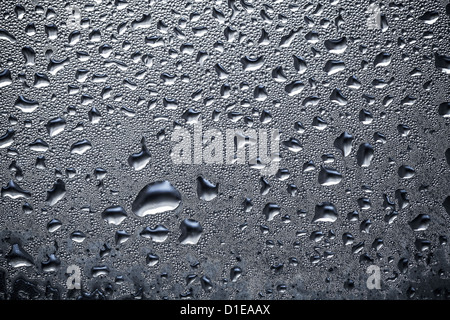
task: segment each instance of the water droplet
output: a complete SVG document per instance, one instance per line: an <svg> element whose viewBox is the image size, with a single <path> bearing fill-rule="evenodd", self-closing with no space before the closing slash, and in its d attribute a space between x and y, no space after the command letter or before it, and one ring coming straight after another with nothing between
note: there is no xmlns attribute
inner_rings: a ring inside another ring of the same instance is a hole
<svg viewBox="0 0 450 320"><path fill-rule="evenodd" d="M10 265L15 268L22 267L27 267L32 266L34 265L34 261L31 255L25 251L23 247L19 244L17 243L13 243L11 249L9 253L5 255L5 257Z"/></svg>
<svg viewBox="0 0 450 320"><path fill-rule="evenodd" d="M415 231L423 231L427 230L431 220L430 216L426 214L418 214L414 219L409 222L410 227Z"/></svg>
<svg viewBox="0 0 450 320"><path fill-rule="evenodd" d="M148 266L155 266L159 261L159 256L155 254L149 253L148 253L146 257L146 262Z"/></svg>
<svg viewBox="0 0 450 320"><path fill-rule="evenodd" d="M197 194L199 198L200 199L206 201L210 201L217 197L218 193L218 184L215 184L208 180L202 177L198 177L197 180Z"/></svg>
<svg viewBox="0 0 450 320"><path fill-rule="evenodd" d="M149 227L145 227L141 232L140 235L144 238L150 239L155 242L164 242L168 237L169 231L165 226L161 225L157 225L157 226L153 228Z"/></svg>
<svg viewBox="0 0 450 320"><path fill-rule="evenodd" d="M55 205L58 202L62 199L63 199L66 193L66 189L64 181L60 179L58 179L50 190L47 191L47 195L46 202L51 206Z"/></svg>
<svg viewBox="0 0 450 320"><path fill-rule="evenodd" d="M321 167L321 169L318 176L318 183L324 186L329 186L339 184L342 180L342 174L337 171L334 169L325 167Z"/></svg>
<svg viewBox="0 0 450 320"><path fill-rule="evenodd" d="M415 174L415 170L411 167L407 165L401 165L398 170L398 174L400 177L401 178L405 179L409 179L413 177Z"/></svg>
<svg viewBox="0 0 450 320"><path fill-rule="evenodd" d="M74 154L82 155L93 147L90 141L86 139L82 139L72 144L70 148L70 152Z"/></svg>
<svg viewBox="0 0 450 320"><path fill-rule="evenodd" d="M128 164L136 171L143 170L150 161L150 154L145 144L145 140L146 139L142 138L141 145L141 150L140 152L131 154L128 158Z"/></svg>
<svg viewBox="0 0 450 320"><path fill-rule="evenodd" d="M51 219L47 224L47 230L52 233L60 229L62 225L61 221L57 219Z"/></svg>
<svg viewBox="0 0 450 320"><path fill-rule="evenodd" d="M153 182L145 186L137 195L132 205L132 210L137 216L142 217L176 209L181 203L181 193L166 180L162 181Z"/></svg>
<svg viewBox="0 0 450 320"><path fill-rule="evenodd" d="M335 39L328 39L324 41L324 45L327 50L331 53L336 54L340 54L344 53L347 48L347 40L346 36L341 38Z"/></svg>
<svg viewBox="0 0 450 320"><path fill-rule="evenodd" d="M357 152L357 157L356 155L357 160L357 164L362 167L366 167L370 166L372 160L374 155L374 150L372 146L368 143L364 143L362 144L361 144Z"/></svg>
<svg viewBox="0 0 450 320"><path fill-rule="evenodd" d="M275 203L267 203L263 209L263 213L267 221L271 221L273 220L275 216L279 215L281 211L281 209L279 205Z"/></svg>
<svg viewBox="0 0 450 320"><path fill-rule="evenodd" d="M31 194L30 192L23 189L16 183L12 180L10 180L7 185L6 187L2 187L1 192L1 196L4 197L8 197L13 199L26 198L31 198Z"/></svg>
<svg viewBox="0 0 450 320"><path fill-rule="evenodd" d="M14 105L17 108L23 112L28 113L34 112L39 106L39 104L37 101L28 99L21 95L20 95L16 101Z"/></svg>
<svg viewBox="0 0 450 320"><path fill-rule="evenodd" d="M0 136L0 149L2 148L6 148L12 145L14 142L15 131L11 129L8 129L4 135Z"/></svg>
<svg viewBox="0 0 450 320"><path fill-rule="evenodd" d="M242 269L240 267L234 266L236 267L231 268L230 275L230 280L233 282L235 282L241 277L242 273Z"/></svg>
<svg viewBox="0 0 450 320"><path fill-rule="evenodd" d="M180 226L181 234L179 238L179 242L182 244L190 244L194 245L197 244L202 234L203 230L203 229L198 221L191 219L185 219L181 222Z"/></svg>
<svg viewBox="0 0 450 320"><path fill-rule="evenodd" d="M242 66L244 71L255 71L260 69L264 64L264 58L263 56L255 58L246 56L241 59Z"/></svg>
<svg viewBox="0 0 450 320"><path fill-rule="evenodd" d="M315 206L315 214L312 220L313 224L315 222L334 222L337 220L338 216L336 208L332 203L328 202L324 202Z"/></svg>
<svg viewBox="0 0 450 320"><path fill-rule="evenodd" d="M113 206L106 208L102 213L102 217L107 223L115 225L118 225L126 219L127 215L127 214L124 208L120 206Z"/></svg>
<svg viewBox="0 0 450 320"><path fill-rule="evenodd" d="M4 69L4 70L0 72L0 88L6 87L7 86L13 83L10 70L8 69Z"/></svg>

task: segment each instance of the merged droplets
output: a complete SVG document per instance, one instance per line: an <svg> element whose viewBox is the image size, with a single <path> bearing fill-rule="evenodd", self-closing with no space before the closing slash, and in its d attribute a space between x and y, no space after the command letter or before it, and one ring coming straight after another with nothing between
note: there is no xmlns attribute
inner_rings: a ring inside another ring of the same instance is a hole
<svg viewBox="0 0 450 320"><path fill-rule="evenodd" d="M49 254L47 254L47 259L41 262L42 270L47 273L54 272L56 272L59 268L61 264L61 260L53 253Z"/></svg>

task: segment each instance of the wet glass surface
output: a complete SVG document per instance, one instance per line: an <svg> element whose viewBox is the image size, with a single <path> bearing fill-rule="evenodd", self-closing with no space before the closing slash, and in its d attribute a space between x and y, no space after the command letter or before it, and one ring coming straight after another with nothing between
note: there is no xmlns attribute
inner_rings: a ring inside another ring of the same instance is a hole
<svg viewBox="0 0 450 320"><path fill-rule="evenodd" d="M17 1L0 1L0 158L0 299L365 299L448 298L450 287L448 232L450 225L450 5L447 0L415 1L272 0L162 1L151 0Z"/></svg>

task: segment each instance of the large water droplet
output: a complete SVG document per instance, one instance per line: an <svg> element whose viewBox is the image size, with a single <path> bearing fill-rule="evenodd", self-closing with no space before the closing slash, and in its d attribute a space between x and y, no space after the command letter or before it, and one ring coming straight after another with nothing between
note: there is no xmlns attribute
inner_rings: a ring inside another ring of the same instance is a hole
<svg viewBox="0 0 450 320"><path fill-rule="evenodd" d="M338 216L336 208L332 203L328 202L324 202L315 206L315 214L312 220L312 222L333 222L337 220Z"/></svg>
<svg viewBox="0 0 450 320"><path fill-rule="evenodd" d="M272 221L276 215L280 214L281 209L279 205L275 203L267 203L263 209L263 213L267 221Z"/></svg>
<svg viewBox="0 0 450 320"><path fill-rule="evenodd" d="M343 132L340 136L335 139L334 144L334 145L337 149L341 151L344 157L348 156L351 152L353 139L354 139L352 135L351 134L347 132Z"/></svg>
<svg viewBox="0 0 450 320"><path fill-rule="evenodd" d="M409 224L414 231L423 231L427 230L431 220L430 216L426 214L419 214L419 215L415 217L412 221L409 222Z"/></svg>
<svg viewBox="0 0 450 320"><path fill-rule="evenodd" d="M132 210L137 216L142 217L176 209L181 204L181 194L170 182L165 180L166 181L161 181L153 182L144 187L137 195L132 205Z"/></svg>
<svg viewBox="0 0 450 320"><path fill-rule="evenodd" d="M34 261L31 255L25 251L23 247L19 244L18 243L14 243L10 251L5 257L10 265L15 268L22 267L27 267L32 266L34 265Z"/></svg>
<svg viewBox="0 0 450 320"><path fill-rule="evenodd" d="M157 226L153 228L149 227L145 227L141 232L140 235L144 238L150 239L155 242L163 242L167 239L169 231L165 226L161 225L157 225Z"/></svg>
<svg viewBox="0 0 450 320"><path fill-rule="evenodd" d="M328 186L335 185L340 183L342 179L342 174L337 171L337 170L330 168L325 167L321 167L321 171L319 173L318 180L319 184L323 185L324 186Z"/></svg>
<svg viewBox="0 0 450 320"><path fill-rule="evenodd" d="M401 165L398 170L398 174L400 177L401 178L405 179L409 179L413 177L415 174L415 170L411 167L408 165Z"/></svg>
<svg viewBox="0 0 450 320"><path fill-rule="evenodd" d="M6 187L2 187L1 192L1 196L4 197L9 197L13 199L24 198L30 198L32 193L23 189L16 183L12 180L10 180L7 185Z"/></svg>
<svg viewBox="0 0 450 320"><path fill-rule="evenodd" d="M179 242L182 244L193 244L193 245L197 244L200 238L203 231L203 229L198 221L191 219L186 219L181 222L180 226L181 234L179 238Z"/></svg>
<svg viewBox="0 0 450 320"><path fill-rule="evenodd" d="M82 139L72 144L71 148L70 149L71 153L81 155L83 154L92 148L92 144L86 139Z"/></svg>
<svg viewBox="0 0 450 320"><path fill-rule="evenodd" d="M14 139L15 131L11 129L8 129L4 135L0 136L0 148L6 148L10 146L14 143Z"/></svg>
<svg viewBox="0 0 450 320"><path fill-rule="evenodd" d="M63 199L66 193L65 182L60 179L58 179L50 190L47 191L47 198L46 200L50 206L52 206L62 199Z"/></svg>
<svg viewBox="0 0 450 320"><path fill-rule="evenodd" d="M366 167L370 166L372 160L374 155L374 150L372 146L368 143L365 143L361 144L357 152L357 164L362 167Z"/></svg>
<svg viewBox="0 0 450 320"><path fill-rule="evenodd" d="M19 96L14 105L17 108L23 112L28 113L34 112L39 106L39 104L37 101L28 99L21 95L22 96Z"/></svg>

